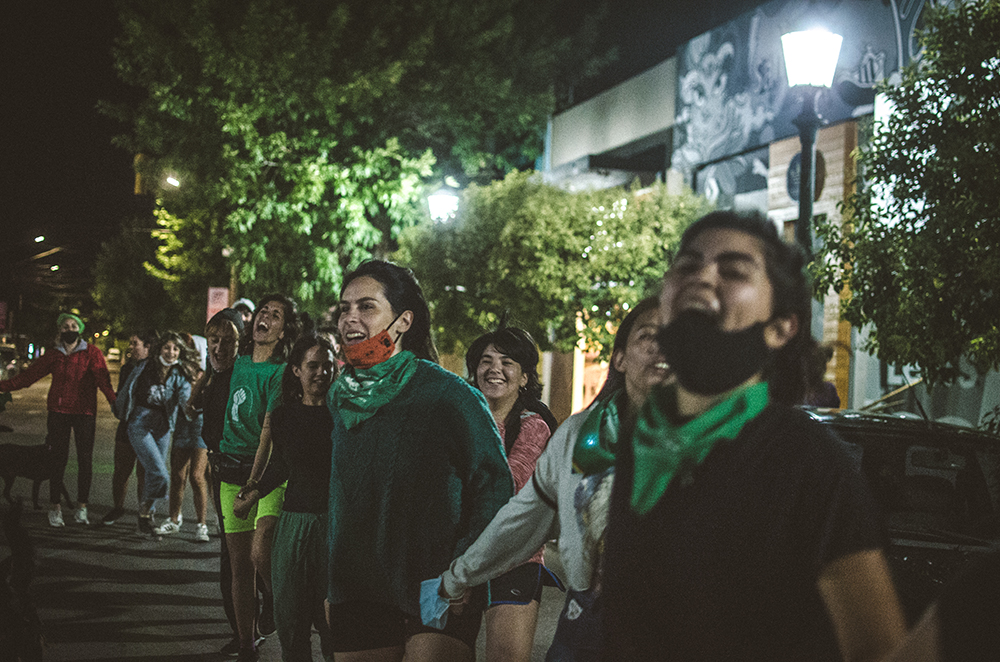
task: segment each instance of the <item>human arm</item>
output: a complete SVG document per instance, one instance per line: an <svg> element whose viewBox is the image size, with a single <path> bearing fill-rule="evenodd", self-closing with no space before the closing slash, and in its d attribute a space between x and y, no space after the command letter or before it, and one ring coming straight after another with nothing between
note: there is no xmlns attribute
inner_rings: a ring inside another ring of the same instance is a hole
<svg viewBox="0 0 1000 662"><path fill-rule="evenodd" d="M515 491L520 491L529 480L534 470L537 460L544 450L551 434L548 426L539 415L534 414L529 416L522 418L520 431L517 438L511 448L508 457L508 461L515 483Z"/></svg>
<svg viewBox="0 0 1000 662"><path fill-rule="evenodd" d="M116 399L116 393L112 386L110 376L104 356L99 349L91 345L93 349L92 369L94 373L97 387L105 396L109 404L113 407Z"/></svg>
<svg viewBox="0 0 1000 662"><path fill-rule="evenodd" d="M202 401L204 390L210 379L210 371L206 370L201 372L198 377L192 385L190 397L185 408L185 413L189 419L192 419L205 407Z"/></svg>
<svg viewBox="0 0 1000 662"><path fill-rule="evenodd" d="M902 642L906 632L906 626L885 557L880 549L871 549L854 552L833 560L822 568L817 583L817 588L830 616L844 662L864 662L881 660Z"/></svg>
<svg viewBox="0 0 1000 662"><path fill-rule="evenodd" d="M446 596L457 597L470 587L478 585L503 573L534 555L546 541L558 537L560 533L556 505L560 472L569 468L566 457L566 445L572 443L572 426L565 426L557 431L537 460L534 471L522 489L504 505L477 539L442 575L443 591Z"/></svg>
<svg viewBox="0 0 1000 662"><path fill-rule="evenodd" d="M28 387L52 371L56 355L56 350L51 350L34 361L23 371L11 378L6 380L0 380L0 391L13 391Z"/></svg>

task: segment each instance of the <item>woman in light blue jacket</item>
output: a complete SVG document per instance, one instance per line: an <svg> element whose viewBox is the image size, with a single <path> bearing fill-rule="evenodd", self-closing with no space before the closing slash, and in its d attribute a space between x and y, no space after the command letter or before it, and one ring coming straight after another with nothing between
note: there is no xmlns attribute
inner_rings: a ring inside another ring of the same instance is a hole
<svg viewBox="0 0 1000 662"><path fill-rule="evenodd" d="M145 535L154 535L153 516L156 500L166 497L170 481L167 454L178 411L182 412L190 394L193 373L189 361L187 346L175 332L165 332L148 358L140 363L131 373L116 403L115 412L119 419L126 421L129 439L146 474L144 490L139 509L138 532Z"/></svg>

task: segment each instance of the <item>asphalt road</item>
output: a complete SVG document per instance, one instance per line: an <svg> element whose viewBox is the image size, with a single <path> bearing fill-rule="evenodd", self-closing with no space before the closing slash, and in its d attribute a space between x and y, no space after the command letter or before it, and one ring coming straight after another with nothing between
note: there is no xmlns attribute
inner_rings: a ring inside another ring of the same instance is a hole
<svg viewBox="0 0 1000 662"><path fill-rule="evenodd" d="M194 542L194 511L189 487L182 508L185 522L181 533L154 541L136 535L136 498L133 478L129 485L126 516L110 528L99 525L100 517L111 508L111 483L114 431L117 423L100 393L90 507L91 526L74 525L68 515L65 529L49 528L46 515L48 483L41 486L41 511L30 508L31 482L23 478L17 479L11 494L25 498L24 522L35 549L36 575L33 584L35 601L44 626L47 661L85 661L126 660L142 662L212 660L226 659L216 653L230 638L217 583L219 544L214 512L209 515L210 543ZM45 399L49 385L48 377L26 389L12 393L14 399L0 415L0 426L9 426L13 431L0 433L0 443L32 445L44 443L46 423ZM564 597L556 588L545 588L532 659L543 661ZM72 447L65 479L71 498L76 499L76 457ZM263 662L278 662L281 658L276 635L261 648ZM0 560L9 556L9 546L0 531ZM559 573L557 553L547 552L547 562ZM314 634L314 660L320 660L318 637ZM481 631L478 659L483 659Z"/></svg>

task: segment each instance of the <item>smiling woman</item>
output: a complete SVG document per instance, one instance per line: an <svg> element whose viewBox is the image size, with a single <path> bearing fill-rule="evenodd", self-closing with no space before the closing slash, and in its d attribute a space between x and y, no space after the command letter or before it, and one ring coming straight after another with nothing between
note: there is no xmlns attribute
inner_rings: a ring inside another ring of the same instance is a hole
<svg viewBox="0 0 1000 662"><path fill-rule="evenodd" d="M333 420L329 500L329 614L337 660L368 660L374 650L387 660L472 660L482 612L473 608L436 629L420 624L420 583L438 576L475 538L514 491L495 424L482 396L457 376L435 365L436 353L430 334L430 313L421 289L411 271L389 262L370 261L346 277L341 292L339 327L348 366L334 385L327 400Z"/></svg>

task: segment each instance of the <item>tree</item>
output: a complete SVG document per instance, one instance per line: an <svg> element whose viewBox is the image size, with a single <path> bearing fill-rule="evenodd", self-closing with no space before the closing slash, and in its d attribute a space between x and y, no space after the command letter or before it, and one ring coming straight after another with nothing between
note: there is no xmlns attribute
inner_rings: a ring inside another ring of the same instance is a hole
<svg viewBox="0 0 1000 662"><path fill-rule="evenodd" d="M875 124L869 144L859 151L861 182L847 207L844 228L822 227L819 233L826 243L826 253L818 269L820 287L850 292L842 315L855 326L874 325L868 348L889 364L916 366L929 383L947 383L959 376L959 359L965 355L980 370L1000 364L1000 215L1000 149L1000 3L988 0L970 0L928 8L925 28L918 34L924 49L922 60L905 68L900 84L880 87L895 109L886 123Z"/></svg>
<svg viewBox="0 0 1000 662"><path fill-rule="evenodd" d="M384 256L395 248L399 231L420 219L423 186L434 165L470 180L492 177L529 162L540 152L545 120L553 105L553 80L574 75L589 55L583 39L558 36L550 16L558 0L480 2L342 0L334 4L301 0L251 0L237 5L221 0L200 0L163 4L121 1L123 34L115 57L121 77L147 94L136 108L107 108L131 128L119 144L144 156L139 169L149 182L174 172L182 187L161 193L160 201L177 242L161 274L193 282L205 277L228 280L228 273L205 274L198 260L210 246L221 244L250 296L280 289L315 307L337 287L342 271L370 255Z"/></svg>
<svg viewBox="0 0 1000 662"><path fill-rule="evenodd" d="M542 183L539 176L517 171L500 181L484 186L472 185L464 192L457 216L448 222L414 227L404 234L397 259L414 270L433 306L432 317L438 342L445 351L459 351L475 338L496 325L505 310L511 313L512 323L527 329L544 349L571 350L581 339L589 349L609 355L614 331L630 307L655 290L667 265L668 257L685 227L707 210L707 203L691 194L669 196L662 184L643 191L619 188L574 193Z"/></svg>
<svg viewBox="0 0 1000 662"><path fill-rule="evenodd" d="M93 270L94 280L93 298L111 328L128 335L147 328L186 330L199 333L204 322L205 307L182 310L175 305L167 290L169 283L154 276L151 269L161 243L151 230L150 223L139 218L132 218L123 225L121 231L103 244L96 258Z"/></svg>

